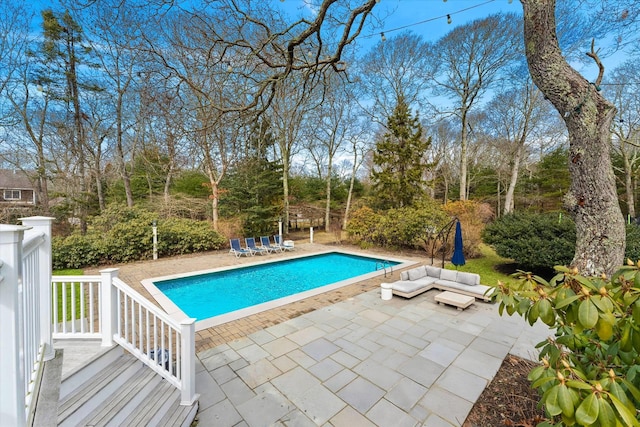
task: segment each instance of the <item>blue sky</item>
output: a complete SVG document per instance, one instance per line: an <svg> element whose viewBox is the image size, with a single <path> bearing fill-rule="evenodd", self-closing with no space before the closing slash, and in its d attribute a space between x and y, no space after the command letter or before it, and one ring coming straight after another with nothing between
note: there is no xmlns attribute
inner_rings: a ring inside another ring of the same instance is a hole
<svg viewBox="0 0 640 427"><path fill-rule="evenodd" d="M488 15L501 12L522 15L522 6L519 0L446 0L382 0L374 9L375 16L381 20L375 28L369 27L364 30L357 43L363 47L371 46L380 41L382 31L388 39L404 31L411 31L423 36L425 40L434 42L445 35L455 27ZM293 15L308 14L313 13L305 0L286 0L279 2L284 9ZM597 67L591 62L571 64L588 78L592 74L597 75ZM611 58L607 58L603 61L607 71L611 71L620 62L626 58L625 53L618 53ZM452 24L447 24L447 15L451 16ZM587 42L585 46L585 52L589 47Z"/></svg>
<svg viewBox="0 0 640 427"><path fill-rule="evenodd" d="M457 26L465 24L473 20L498 12L507 12L522 13L522 5L516 0L511 3L505 0L382 0L376 7L377 13L382 16L391 13L384 21L384 24L380 31L384 31L387 36L393 36L405 30L401 29L396 31L394 29L410 25L407 29L422 35L427 41L435 41ZM451 16L452 24L447 24L447 15Z"/></svg>

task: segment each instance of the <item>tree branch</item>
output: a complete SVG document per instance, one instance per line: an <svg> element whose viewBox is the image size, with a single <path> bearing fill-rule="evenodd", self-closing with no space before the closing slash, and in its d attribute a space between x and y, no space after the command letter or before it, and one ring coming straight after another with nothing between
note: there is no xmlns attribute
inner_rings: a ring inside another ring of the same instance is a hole
<svg viewBox="0 0 640 427"><path fill-rule="evenodd" d="M599 69L599 73L595 83L596 86L599 87L603 78L604 72L604 66L601 61L598 55L598 51L595 51L594 48L595 39L592 39L591 46L591 51L586 53L586 55L593 59L596 63Z"/></svg>

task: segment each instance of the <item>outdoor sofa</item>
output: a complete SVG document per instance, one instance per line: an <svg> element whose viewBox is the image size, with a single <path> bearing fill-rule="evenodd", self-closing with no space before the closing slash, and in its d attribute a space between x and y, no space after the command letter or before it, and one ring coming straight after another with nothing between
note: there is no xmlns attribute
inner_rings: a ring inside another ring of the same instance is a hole
<svg viewBox="0 0 640 427"><path fill-rule="evenodd" d="M477 273L462 272L454 270L449 270L433 266L426 265L422 265L406 271L401 272L400 280L395 282L390 283L393 294L407 298L410 298L433 288L470 296L486 301L490 301L489 292L490 287L485 285L480 284L480 277Z"/></svg>

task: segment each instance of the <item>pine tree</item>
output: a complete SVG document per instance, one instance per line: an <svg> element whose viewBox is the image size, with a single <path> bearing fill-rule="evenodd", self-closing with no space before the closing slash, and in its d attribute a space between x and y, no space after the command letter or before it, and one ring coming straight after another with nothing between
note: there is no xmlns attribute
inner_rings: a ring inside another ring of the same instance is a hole
<svg viewBox="0 0 640 427"><path fill-rule="evenodd" d="M409 206L424 193L422 182L423 174L428 165L425 161L425 151L431 146L431 138L423 138L421 125L417 114L413 117L405 100L401 97L392 115L388 118L387 131L381 141L377 142L373 158L374 167L371 176L373 184L373 193L378 207L385 209Z"/></svg>

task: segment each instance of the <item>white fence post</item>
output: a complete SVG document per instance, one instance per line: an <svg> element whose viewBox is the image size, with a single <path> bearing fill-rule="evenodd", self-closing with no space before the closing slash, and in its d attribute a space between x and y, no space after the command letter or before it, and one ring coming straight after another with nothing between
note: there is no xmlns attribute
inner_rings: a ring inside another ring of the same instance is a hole
<svg viewBox="0 0 640 427"><path fill-rule="evenodd" d="M40 337L41 343L45 346L44 351L44 360L47 361L55 358L55 351L53 346L52 329L52 262L51 226L55 218L51 217L35 216L36 217L20 218L23 225L32 228L37 232L43 232L45 241L39 247L39 252L38 281L39 285L40 305L39 309L40 317Z"/></svg>
<svg viewBox="0 0 640 427"><path fill-rule="evenodd" d="M195 392L195 361L196 357L195 350L195 325L196 319L192 318L188 318L180 321L181 331L182 368L181 377L181 405L191 406L198 398Z"/></svg>
<svg viewBox="0 0 640 427"><path fill-rule="evenodd" d="M12 225L0 225L0 253L2 265L0 270L0 371L2 378L0 385L0 412L3 424L21 427L26 424L25 398L25 376L23 360L24 356L23 343L23 319L21 311L22 287L22 243L25 231L28 227Z"/></svg>
<svg viewBox="0 0 640 427"><path fill-rule="evenodd" d="M113 285L113 279L118 276L118 268L109 268L100 271L102 279L100 288L101 300L100 320L99 320L102 336L101 346L106 347L110 347L114 345L113 337L117 329L117 318L118 314L117 305L117 290Z"/></svg>

